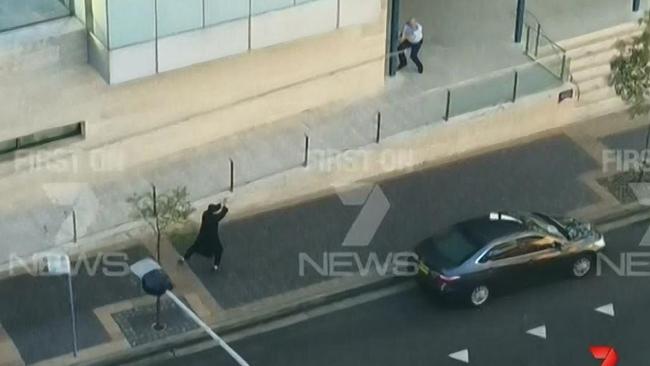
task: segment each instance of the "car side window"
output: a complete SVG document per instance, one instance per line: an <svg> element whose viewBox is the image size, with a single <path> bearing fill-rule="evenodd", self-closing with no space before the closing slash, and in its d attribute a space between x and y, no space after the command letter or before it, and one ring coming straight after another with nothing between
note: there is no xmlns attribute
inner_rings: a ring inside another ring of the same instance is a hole
<svg viewBox="0 0 650 366"><path fill-rule="evenodd" d="M555 240L548 236L531 236L518 239L517 242L520 248L521 254L528 254L542 251L554 248L555 244Z"/></svg>
<svg viewBox="0 0 650 366"><path fill-rule="evenodd" d="M512 242L504 243L496 246L488 252L485 258L488 260L493 261L505 259L513 257L520 255L520 250L517 242Z"/></svg>

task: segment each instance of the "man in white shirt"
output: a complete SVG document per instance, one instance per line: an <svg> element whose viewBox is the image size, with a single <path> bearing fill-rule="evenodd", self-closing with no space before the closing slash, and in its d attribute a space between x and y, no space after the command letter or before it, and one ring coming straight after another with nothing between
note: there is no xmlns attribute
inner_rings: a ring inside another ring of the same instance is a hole
<svg viewBox="0 0 650 366"><path fill-rule="evenodd" d="M423 74L423 67L422 63L418 57L419 52L423 42L423 33L422 26L412 17L405 25L402 32L399 47L398 45L399 57L399 64L397 70L401 69L407 65L407 60L404 51L410 48L410 58L416 65L420 74Z"/></svg>

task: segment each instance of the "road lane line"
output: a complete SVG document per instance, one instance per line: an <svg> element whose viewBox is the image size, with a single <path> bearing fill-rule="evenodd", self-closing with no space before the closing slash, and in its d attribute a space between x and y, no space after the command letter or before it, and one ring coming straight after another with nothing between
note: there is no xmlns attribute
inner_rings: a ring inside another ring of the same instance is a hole
<svg viewBox="0 0 650 366"><path fill-rule="evenodd" d="M608 304L603 306L602 306L595 309L595 311L612 317L615 317L615 312L614 305L612 304Z"/></svg>

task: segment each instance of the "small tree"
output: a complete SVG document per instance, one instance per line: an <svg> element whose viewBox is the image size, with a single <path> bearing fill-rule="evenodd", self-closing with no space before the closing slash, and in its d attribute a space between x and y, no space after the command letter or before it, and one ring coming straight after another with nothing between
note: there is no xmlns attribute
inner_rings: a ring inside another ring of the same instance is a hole
<svg viewBox="0 0 650 366"><path fill-rule="evenodd" d="M618 54L611 62L611 71L609 85L614 87L616 93L629 107L630 119L640 116L647 116L650 111L650 68L649 64L650 58L650 12L647 12L639 21L640 26L644 29L642 34L627 40L621 40L617 42L616 47ZM644 158L639 170L638 181L643 181L645 167L648 165L648 151L650 143L650 125L648 125L643 154Z"/></svg>
<svg viewBox="0 0 650 366"><path fill-rule="evenodd" d="M161 236L169 233L169 230L175 225L185 222L188 218L195 210L192 206L189 197L186 187L178 187L162 194L158 194L155 185L152 185L152 191L139 194L134 194L126 200L133 205L133 211L131 216L136 219L144 218L157 236L156 245L156 251L157 259L160 263L160 248Z"/></svg>
<svg viewBox="0 0 650 366"><path fill-rule="evenodd" d="M127 198L127 202L133 205L132 217L136 219L144 218L156 235L156 253L157 261L160 262L160 248L162 235L168 234L170 229L175 225L185 222L195 209L192 207L186 187L178 187L162 194L158 194L155 185L152 185L152 191L140 194L133 194L131 197ZM162 329L160 322L160 297L158 297L156 303L156 322L154 326L157 329Z"/></svg>

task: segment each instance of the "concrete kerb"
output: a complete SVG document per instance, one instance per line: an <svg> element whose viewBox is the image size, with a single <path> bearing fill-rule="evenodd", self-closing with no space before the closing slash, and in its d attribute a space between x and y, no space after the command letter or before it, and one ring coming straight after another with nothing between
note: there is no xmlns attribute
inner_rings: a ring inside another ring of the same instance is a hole
<svg viewBox="0 0 650 366"><path fill-rule="evenodd" d="M235 319L212 326L215 331L223 337L241 330L249 328L274 321L296 313L304 312L354 296L391 286L408 279L404 277L375 277L356 286L325 294L318 294L306 299L296 300L290 303L260 312L252 316ZM105 358L81 361L70 366L98 366L119 365L141 361L146 363L146 359L169 351L170 358L174 354L174 350L187 348L212 339L199 329L187 333L147 344L139 347L120 352Z"/></svg>

